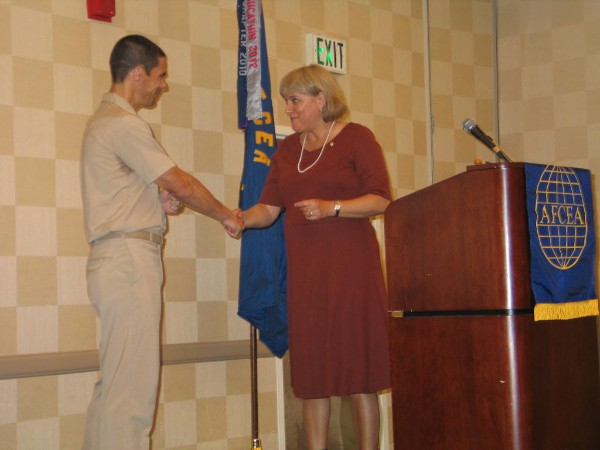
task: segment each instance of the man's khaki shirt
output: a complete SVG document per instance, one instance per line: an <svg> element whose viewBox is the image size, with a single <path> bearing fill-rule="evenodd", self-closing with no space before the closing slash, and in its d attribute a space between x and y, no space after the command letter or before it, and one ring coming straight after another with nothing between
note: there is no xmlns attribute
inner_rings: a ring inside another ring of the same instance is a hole
<svg viewBox="0 0 600 450"><path fill-rule="evenodd" d="M153 182L175 164L155 138L149 126L125 99L114 93L106 93L100 105L88 122L83 139L81 157L81 187L86 238L90 243L111 232L124 231L150 230L161 233L166 229L166 217L159 200L158 186Z"/></svg>

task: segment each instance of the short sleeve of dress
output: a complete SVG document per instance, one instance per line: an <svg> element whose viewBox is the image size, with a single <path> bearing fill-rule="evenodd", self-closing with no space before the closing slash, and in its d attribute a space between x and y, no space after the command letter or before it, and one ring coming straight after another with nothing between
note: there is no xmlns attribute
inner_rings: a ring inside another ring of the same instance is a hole
<svg viewBox="0 0 600 450"><path fill-rule="evenodd" d="M357 174L361 180L363 195L368 194L376 194L391 201L391 195L389 177L384 158L382 148L376 140L374 134L366 127L359 125L356 131L355 161Z"/></svg>
<svg viewBox="0 0 600 450"><path fill-rule="evenodd" d="M278 182L278 178L280 174L278 161L279 159L278 150L276 150L273 155L270 167L260 198L259 203L284 208L283 200L281 197Z"/></svg>

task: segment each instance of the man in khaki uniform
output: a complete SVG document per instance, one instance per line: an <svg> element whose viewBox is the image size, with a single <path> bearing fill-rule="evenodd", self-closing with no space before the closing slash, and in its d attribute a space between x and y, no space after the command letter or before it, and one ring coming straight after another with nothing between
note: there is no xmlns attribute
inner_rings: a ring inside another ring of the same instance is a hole
<svg viewBox="0 0 600 450"><path fill-rule="evenodd" d="M238 237L243 226L240 220L210 193L200 181L178 167L155 139L149 126L137 113L141 108L154 108L167 86L167 57L156 44L142 36L130 35L117 42L110 56L112 83L110 92L105 94L99 107L88 123L83 138L81 161L81 183L86 237L91 245L87 269L88 295L101 323L100 356L100 377L95 386L87 417L83 449L114 450L148 449L156 405L160 362L159 358L161 302L161 288L163 280L162 253L163 234L166 227L166 213L176 213L183 204L200 213L219 221L231 236Z"/></svg>

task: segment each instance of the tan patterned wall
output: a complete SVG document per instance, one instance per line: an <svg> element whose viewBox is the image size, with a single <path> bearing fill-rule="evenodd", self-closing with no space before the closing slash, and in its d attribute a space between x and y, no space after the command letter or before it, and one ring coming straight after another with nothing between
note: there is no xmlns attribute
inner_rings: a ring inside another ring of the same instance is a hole
<svg viewBox="0 0 600 450"><path fill-rule="evenodd" d="M500 85L500 123L502 144L520 160L538 163L554 163L590 169L595 174L600 168L600 150L597 139L600 129L600 2L581 0L567 2L559 1L531 0L527 1L499 0L499 63Z"/></svg>
<svg viewBox="0 0 600 450"><path fill-rule="evenodd" d="M127 33L141 33L157 41L169 55L170 91L155 110L142 112L163 144L180 166L198 176L218 197L234 207L242 168L243 137L236 127L236 92L237 28L235 0L116 0L117 15L111 24L87 20L85 0L0 0L0 231L0 369L15 361L45 360L92 351L98 338L95 315L88 303L85 286L86 244L83 237L78 171L79 146L84 124L109 86L108 55L115 41ZM384 148L396 196L411 192L426 179L426 153L423 147L425 123L422 8L420 0L267 0L263 1L277 125L289 126L277 93L277 82L285 72L304 64L304 34L315 32L347 41L349 74L339 78L351 104L352 120L371 126ZM205 345L248 340L248 325L236 316L239 257L239 242L226 238L217 223L189 212L171 220L165 253L166 276L163 344L172 345L198 342ZM249 446L250 422L249 364L247 360L218 360L164 367L154 448L245 449ZM10 449L74 449L80 447L85 410L97 373L86 372L0 380L0 447ZM277 448L277 421L274 358L260 358L261 437L266 448Z"/></svg>
<svg viewBox="0 0 600 450"><path fill-rule="evenodd" d="M589 169L592 174L596 215L600 208L600 187L596 179L600 171L600 58L600 2L587 0L562 1L558 0L498 0L498 47L500 144L516 160L542 164L554 164ZM600 270L597 263L597 281ZM600 331L597 339L600 345Z"/></svg>
<svg viewBox="0 0 600 450"><path fill-rule="evenodd" d="M434 0L429 2L429 27L431 95L431 109L433 116L434 131L431 140L431 158L433 162L432 181L437 182L464 171L467 165L473 164L476 157L481 157L486 161L494 161L495 156L480 143L462 130L462 123L467 118L471 118L490 134L494 132L494 69L493 4L492 0Z"/></svg>
<svg viewBox="0 0 600 450"><path fill-rule="evenodd" d="M107 64L108 53L116 40L127 32L140 32L155 38L170 56L170 91L156 110L143 112L165 147L183 168L195 174L220 198L235 205L241 165L242 136L235 128L230 112L235 110L235 76L221 73L221 65L235 67L234 39L220 39L220 31L235 33L235 8L221 8L198 2L133 1L117 3L118 14L112 24L88 21L84 1L5 1L0 5L3 23L2 84L3 137L2 156L3 257L2 286L3 323L15 323L17 327L3 327L0 354L24 354L88 349L96 347L95 319L86 297L84 270L88 247L83 238L78 173L78 153L83 126L110 82ZM239 242L225 238L217 224L190 212L171 221L165 254L166 270L164 343L248 338L235 316L236 277ZM203 35L181 26L182 22L215 29L215 34Z"/></svg>
<svg viewBox="0 0 600 450"><path fill-rule="evenodd" d="M153 449L198 449L205 450L248 449L250 440L250 389L247 381L248 373L248 361L234 361L168 366L163 369L160 399L153 441ZM80 449L85 418L84 414L96 376L94 372L0 381L0 448L10 450L14 449L33 450L51 449L62 450ZM274 358L260 358L258 370L261 438L266 448L277 448L276 400L274 390Z"/></svg>

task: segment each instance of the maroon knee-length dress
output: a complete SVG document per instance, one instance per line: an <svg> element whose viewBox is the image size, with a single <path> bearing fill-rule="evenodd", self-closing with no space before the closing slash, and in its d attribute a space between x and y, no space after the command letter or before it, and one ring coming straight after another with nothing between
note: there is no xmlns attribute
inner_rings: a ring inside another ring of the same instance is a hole
<svg viewBox="0 0 600 450"><path fill-rule="evenodd" d="M296 396L303 398L317 398L373 392L387 388L390 384L386 306L387 302L379 249L374 230L368 218L329 217L309 222L293 204L308 199L339 200L343 206L344 200L371 193L390 199L389 180L381 148L368 128L355 123L348 123L326 147L319 161L303 174L297 168L301 147L298 133L286 137L274 154L269 175L259 202L285 208L286 212L284 224L287 250L289 345L292 386ZM316 160L321 149L304 153L301 168L306 168Z"/></svg>

